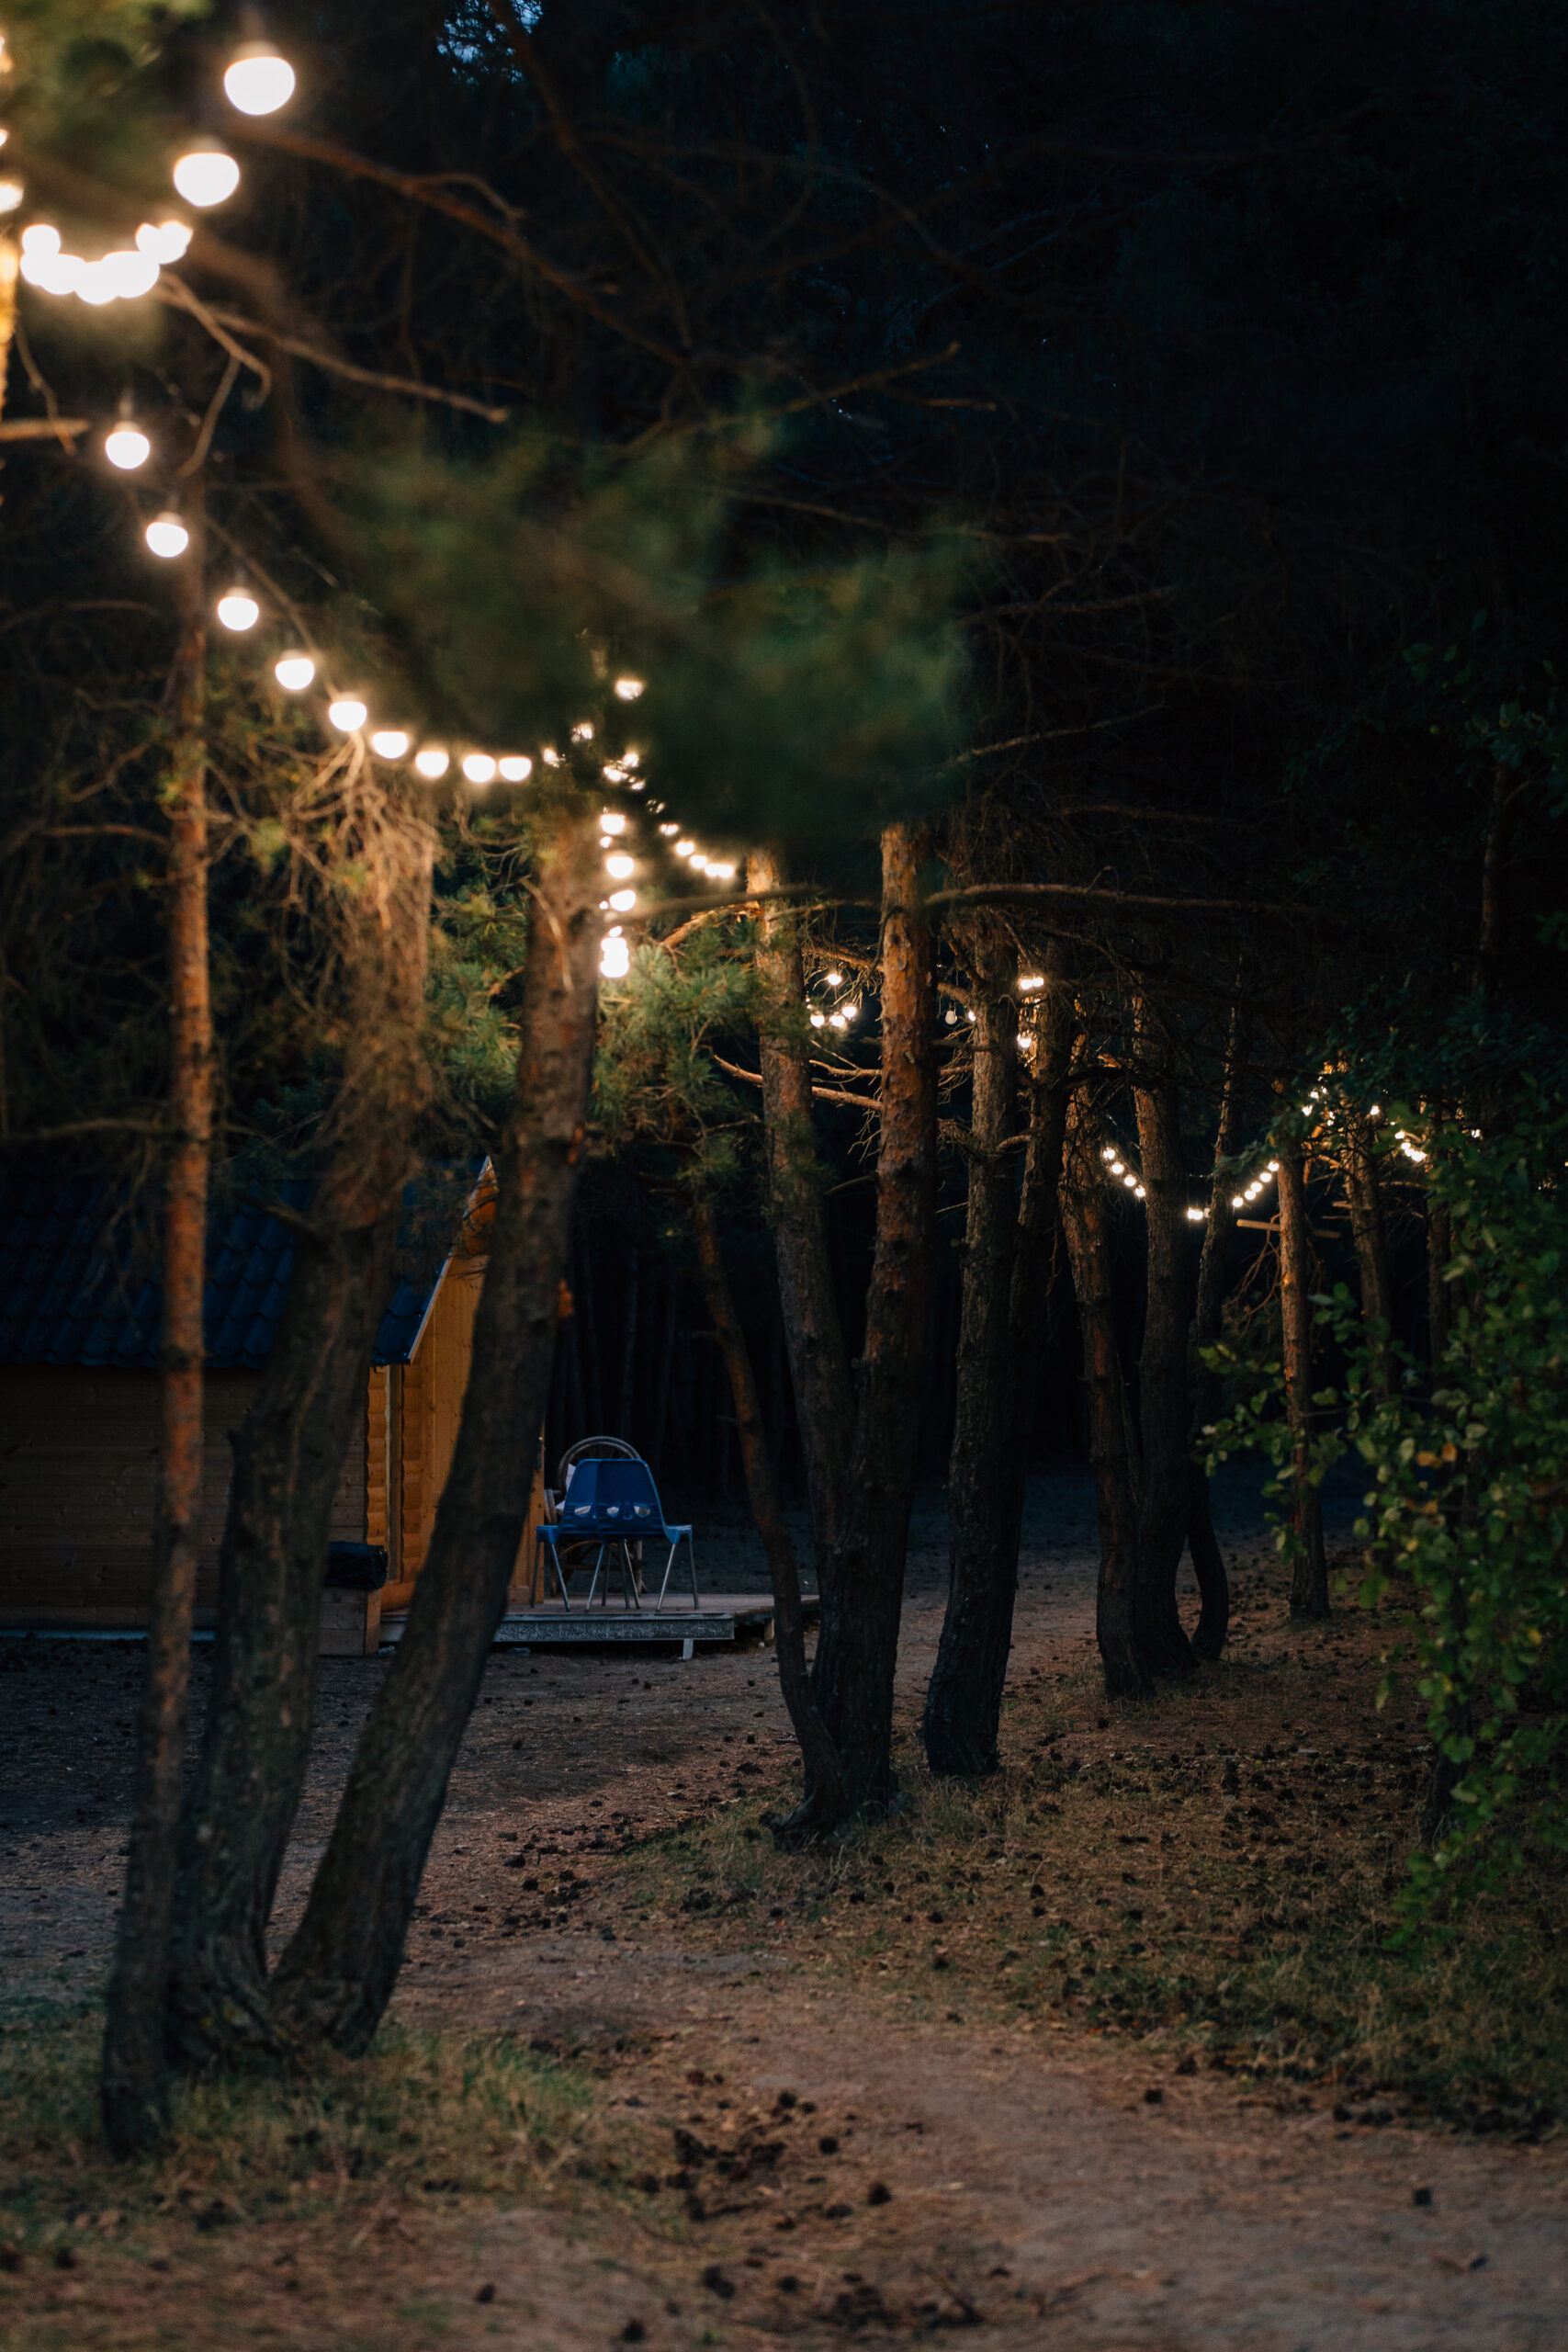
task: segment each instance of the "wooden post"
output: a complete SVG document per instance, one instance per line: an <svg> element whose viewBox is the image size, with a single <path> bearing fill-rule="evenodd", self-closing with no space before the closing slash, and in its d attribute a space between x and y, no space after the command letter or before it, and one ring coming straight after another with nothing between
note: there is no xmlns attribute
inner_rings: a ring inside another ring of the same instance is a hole
<svg viewBox="0 0 1568 2352"><path fill-rule="evenodd" d="M164 1181L162 1434L146 1680L141 1712L129 1862L107 2006L101 2085L102 2113L110 2147L122 2157L154 2143L164 2128L167 2103L163 2033L186 1707L202 1461L205 1237L213 1086L208 950L206 757L203 720L205 651L202 516L196 505L186 507L192 543L175 573L181 630L168 695L175 728L165 796L171 839L167 872L171 1056L170 1123L173 1137Z"/></svg>

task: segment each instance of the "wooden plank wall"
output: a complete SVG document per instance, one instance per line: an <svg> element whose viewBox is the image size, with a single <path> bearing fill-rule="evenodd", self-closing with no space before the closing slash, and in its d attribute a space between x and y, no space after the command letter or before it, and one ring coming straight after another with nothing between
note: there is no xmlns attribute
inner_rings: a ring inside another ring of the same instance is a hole
<svg viewBox="0 0 1568 2352"><path fill-rule="evenodd" d="M71 1623L130 1626L145 1623L159 1430L159 1384L153 1373L83 1368L0 1366L0 1624ZM208 1374L197 1600L199 1623L209 1623L216 1596L216 1569L231 1472L231 1437L260 1386L260 1374L229 1370ZM333 1537L363 1540L366 1510L366 1450L356 1439L348 1451L333 1507Z"/></svg>

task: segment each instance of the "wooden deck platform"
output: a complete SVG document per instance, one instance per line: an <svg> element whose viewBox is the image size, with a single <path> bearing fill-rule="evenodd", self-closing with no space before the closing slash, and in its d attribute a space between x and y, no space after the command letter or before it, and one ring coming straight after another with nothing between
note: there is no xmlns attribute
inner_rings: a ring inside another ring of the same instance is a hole
<svg viewBox="0 0 1568 2352"><path fill-rule="evenodd" d="M773 1642L774 1606L770 1594L703 1594L699 1608L667 1598L664 1610L658 1612L652 1594L637 1610L629 1609L617 1596L605 1607L596 1601L591 1611L577 1600L569 1612L558 1600L507 1612L495 1636L497 1645L531 1647L571 1645L680 1643L683 1657L692 1657L695 1645L726 1645L746 1640ZM400 1640L407 1612L399 1611L381 1617L380 1636L383 1647ZM815 1622L820 1603L814 1594L802 1599L807 1623Z"/></svg>

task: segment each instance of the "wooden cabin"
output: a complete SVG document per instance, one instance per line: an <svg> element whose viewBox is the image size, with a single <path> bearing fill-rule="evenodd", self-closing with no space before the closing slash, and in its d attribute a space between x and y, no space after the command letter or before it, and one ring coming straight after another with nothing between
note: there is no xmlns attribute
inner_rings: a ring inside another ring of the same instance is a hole
<svg viewBox="0 0 1568 2352"><path fill-rule="evenodd" d="M147 1623L159 1430L158 1349L161 1321L155 1236L106 1181L25 1177L0 1185L0 1629L137 1629ZM381 1609L405 1608L424 1559L456 1441L495 1198L489 1166L455 1182L445 1171L409 1191L395 1285L378 1334L362 1423L346 1451L332 1513L331 1539L386 1547L389 1580L378 1592L329 1584L323 1605L322 1648L359 1654L378 1646ZM231 1438L258 1392L293 1268L291 1228L263 1206L246 1203L215 1213L209 1227L206 1300L205 1442L198 1556L197 1628L214 1623L218 1559L231 1475ZM529 1543L525 1535L518 1598L527 1597ZM304 1207L304 1187L284 1187L284 1206ZM528 1520L539 1516L543 1480L536 1470Z"/></svg>

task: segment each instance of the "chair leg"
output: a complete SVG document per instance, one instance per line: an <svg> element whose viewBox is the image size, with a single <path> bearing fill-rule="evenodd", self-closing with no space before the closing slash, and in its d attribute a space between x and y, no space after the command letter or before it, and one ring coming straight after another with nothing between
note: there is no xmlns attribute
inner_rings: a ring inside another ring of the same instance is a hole
<svg viewBox="0 0 1568 2352"><path fill-rule="evenodd" d="M678 1539L671 1545L669 1555L655 1613L662 1613L666 1592L678 1546Z"/></svg>
<svg viewBox="0 0 1568 2352"><path fill-rule="evenodd" d="M597 1554L585 1606L591 1611L593 1597L597 1587L605 1547L602 1542Z"/></svg>
<svg viewBox="0 0 1568 2352"><path fill-rule="evenodd" d="M545 1547L548 1552L565 1611L570 1613L571 1609L570 1595L564 1576L558 1545L550 1543Z"/></svg>
<svg viewBox="0 0 1568 2352"><path fill-rule="evenodd" d="M693 1596L694 1610L700 1614L700 1598L694 1566L694 1544L689 1532L687 1538L689 1566Z"/></svg>
<svg viewBox="0 0 1568 2352"><path fill-rule="evenodd" d="M621 1556L624 1597L627 1605L635 1611L640 1611L640 1605L637 1592L637 1578L630 1544L623 1540L620 1547Z"/></svg>

